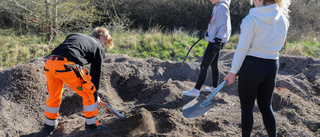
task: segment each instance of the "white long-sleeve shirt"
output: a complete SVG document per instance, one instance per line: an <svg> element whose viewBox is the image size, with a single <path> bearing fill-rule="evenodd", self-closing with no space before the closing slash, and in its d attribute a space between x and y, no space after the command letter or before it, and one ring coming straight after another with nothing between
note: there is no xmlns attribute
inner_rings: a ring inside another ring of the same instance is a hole
<svg viewBox="0 0 320 137"><path fill-rule="evenodd" d="M230 0L222 0L218 3L217 3L213 9L213 10L210 21L208 25L208 27L207 31L208 31L207 36L205 36L205 40L207 41L214 42L214 39L215 37L220 38L222 39L222 43L224 43L228 41L231 34L231 23L230 14L229 10Z"/></svg>
<svg viewBox="0 0 320 137"><path fill-rule="evenodd" d="M287 18L281 11L277 3L268 6L258 7L250 9L249 14L242 20L241 29L240 40L239 38L238 46L234 54L233 60L230 72L234 73L236 74L241 67L244 60L247 55L248 55L260 58L268 59L272 59L276 60L279 56L279 52L283 46L286 38L287 31L289 26L289 22Z"/></svg>

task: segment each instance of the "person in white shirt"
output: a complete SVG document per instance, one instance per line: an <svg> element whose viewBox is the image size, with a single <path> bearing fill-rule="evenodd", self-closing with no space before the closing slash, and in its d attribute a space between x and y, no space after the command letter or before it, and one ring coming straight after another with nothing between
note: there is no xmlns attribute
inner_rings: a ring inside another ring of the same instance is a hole
<svg viewBox="0 0 320 137"><path fill-rule="evenodd" d="M202 62L200 66L201 70L196 84L194 88L188 91L183 91L182 93L187 96L196 97L200 95L200 90L207 77L207 70L211 65L212 75L212 79L213 79L211 87L205 87L204 89L211 92L217 87L219 78L218 60L220 51L224 46L227 41L228 41L231 34L231 23L229 7L230 3L230 0L209 0L214 4L215 4L208 27L207 32L205 38L206 41L209 41L203 57Z"/></svg>
<svg viewBox="0 0 320 137"><path fill-rule="evenodd" d="M239 76L238 83L238 90L241 108L242 137L249 137L251 133L253 124L253 110L255 99L257 99L258 106L263 118L263 121L269 137L273 137L276 136L276 121L272 107L272 99L276 81L277 74L279 69L279 52L283 46L285 41L289 25L288 16L290 0L251 0L256 7L251 9L249 13L243 20L241 26L241 33L237 48L234 54L230 72L226 76L223 80L228 80L228 85L234 83L237 72Z"/></svg>

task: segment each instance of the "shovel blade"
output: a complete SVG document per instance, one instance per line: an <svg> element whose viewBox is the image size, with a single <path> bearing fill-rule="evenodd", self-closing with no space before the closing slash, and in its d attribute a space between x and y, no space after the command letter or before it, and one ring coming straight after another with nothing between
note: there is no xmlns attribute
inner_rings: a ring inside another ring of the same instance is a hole
<svg viewBox="0 0 320 137"><path fill-rule="evenodd" d="M204 95L200 94L199 96L191 101L185 105L183 107L182 112L184 117L188 118L192 118L204 115L207 111L211 109L216 103L212 102L208 104L204 107L200 107L200 104L207 98Z"/></svg>

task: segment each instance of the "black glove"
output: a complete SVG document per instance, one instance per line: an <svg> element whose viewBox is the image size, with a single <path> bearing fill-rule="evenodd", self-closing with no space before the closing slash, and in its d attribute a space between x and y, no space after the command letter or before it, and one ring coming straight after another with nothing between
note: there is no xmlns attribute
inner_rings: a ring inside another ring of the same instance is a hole
<svg viewBox="0 0 320 137"><path fill-rule="evenodd" d="M216 54L223 48L221 43L222 41L222 39L216 37L215 39L214 37L214 41L215 41L212 48L213 52L213 54Z"/></svg>
<svg viewBox="0 0 320 137"><path fill-rule="evenodd" d="M204 33L204 37L208 37L208 31L205 31Z"/></svg>

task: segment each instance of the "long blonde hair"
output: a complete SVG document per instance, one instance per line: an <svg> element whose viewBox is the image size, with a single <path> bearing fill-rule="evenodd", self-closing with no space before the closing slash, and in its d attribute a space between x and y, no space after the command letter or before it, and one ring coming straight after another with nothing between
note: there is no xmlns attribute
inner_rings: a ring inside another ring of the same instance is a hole
<svg viewBox="0 0 320 137"><path fill-rule="evenodd" d="M280 8L280 9L285 16L289 18L289 11L290 13L289 7L291 3L291 0L263 0L263 5L266 6L268 5L266 4L269 4L278 3L278 4ZM253 4L253 0L250 0L250 3Z"/></svg>
<svg viewBox="0 0 320 137"><path fill-rule="evenodd" d="M110 50L111 49L112 49L114 45L113 43L113 39L109 33L109 32L106 28L102 27L96 27L94 30L94 32L92 34L94 37L99 39L100 36L103 36L105 40L106 40Z"/></svg>

